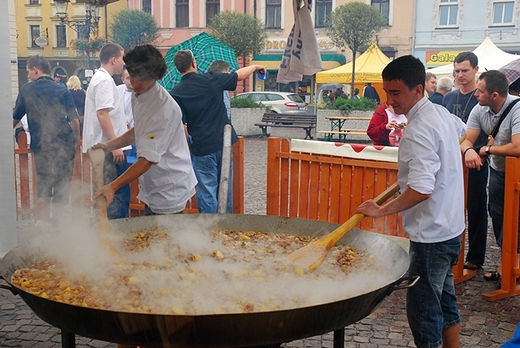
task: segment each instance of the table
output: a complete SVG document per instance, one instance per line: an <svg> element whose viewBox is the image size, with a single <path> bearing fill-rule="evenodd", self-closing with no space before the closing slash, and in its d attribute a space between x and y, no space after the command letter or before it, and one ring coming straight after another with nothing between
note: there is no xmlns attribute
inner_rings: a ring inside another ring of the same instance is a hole
<svg viewBox="0 0 520 348"><path fill-rule="evenodd" d="M371 117L353 116L330 116L324 118L330 120L330 131L320 131L318 132L324 134L324 139L329 140L333 140L336 133L339 140L345 140L347 135L365 135L366 133L365 129L344 129L343 126L347 120L360 120L369 121Z"/></svg>

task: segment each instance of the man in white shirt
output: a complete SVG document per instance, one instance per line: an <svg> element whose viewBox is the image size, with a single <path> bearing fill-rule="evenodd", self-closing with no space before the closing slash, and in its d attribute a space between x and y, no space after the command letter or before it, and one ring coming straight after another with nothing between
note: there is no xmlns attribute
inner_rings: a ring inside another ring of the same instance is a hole
<svg viewBox="0 0 520 348"><path fill-rule="evenodd" d="M408 123L398 150L398 180L401 191L401 195L384 206L379 206L372 200L362 203L356 211L372 217L378 217L403 212L403 221L405 232L410 236L410 259L409 276L420 276L417 284L408 290L406 304L408 321L417 347L457 347L460 331L460 317L457 307L452 266L456 264L461 246L461 235L465 227L463 174L459 148L459 138L465 131L465 124L441 106L430 102L424 95L425 69L421 61L413 56L403 56L389 63L382 72L384 89L387 96L387 103L393 107L396 113L406 115Z"/></svg>
<svg viewBox="0 0 520 348"><path fill-rule="evenodd" d="M158 50L150 44L136 47L125 55L124 59L129 73L134 93L132 100L134 115L135 127L129 130L123 135L104 144L99 144L95 146L104 149L105 153L112 150L135 142L137 146L137 161L122 175L112 182L100 189L94 196L105 195L107 202L111 202L115 191L139 177L139 191L138 198L145 203L145 215L182 213L188 200L195 194L195 188L197 181L191 162L190 153L182 120L182 113L180 107L166 90L155 81L163 77L167 69L164 59Z"/></svg>
<svg viewBox="0 0 520 348"><path fill-rule="evenodd" d="M124 68L121 77L121 81L124 83L116 87L124 106L124 110L127 122L127 128L130 129L134 127L134 123L132 109L132 94L133 90L130 81L130 76L126 68Z"/></svg>
<svg viewBox="0 0 520 348"><path fill-rule="evenodd" d="M123 57L124 51L122 47L116 44L108 43L100 51L101 66L92 77L86 95L83 134L83 152L87 151L92 145L114 139L127 131L127 124L122 100L118 93L112 75L121 74L124 66ZM105 157L104 176L105 183L111 182L118 176L125 172L128 166L123 150L130 149L131 147L115 149ZM124 218L128 215L130 198L130 186L126 185L117 192L113 201L107 208L108 219Z"/></svg>

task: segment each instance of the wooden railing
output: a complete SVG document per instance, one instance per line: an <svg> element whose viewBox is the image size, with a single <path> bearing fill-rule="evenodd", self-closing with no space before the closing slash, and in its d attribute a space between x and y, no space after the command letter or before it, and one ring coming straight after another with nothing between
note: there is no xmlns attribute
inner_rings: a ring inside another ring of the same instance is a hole
<svg viewBox="0 0 520 348"><path fill-rule="evenodd" d="M518 262L518 238L520 187L520 158L506 157L506 170L504 194L504 216L501 257L501 288L494 291L484 293L482 298L492 301L514 296L520 295L520 285L517 284L517 279L520 278L520 270Z"/></svg>
<svg viewBox="0 0 520 348"><path fill-rule="evenodd" d="M17 203L16 205L17 219L22 220L32 219L34 215L34 203L36 198L37 178L31 151L27 145L27 136L23 131L19 136L18 140L19 144L15 149L14 153L15 157L15 179ZM77 151L74 164L74 168L71 189L71 204L74 206L93 206L92 198L93 188L91 178L91 173L90 162L87 155ZM233 145L233 212L239 214L243 214L244 210L244 141L243 137L239 137L239 141ZM134 217L144 215L144 204L137 199L138 187L138 180L131 181L131 199L129 211L129 216ZM197 213L196 200L194 196L187 204L184 213Z"/></svg>
<svg viewBox="0 0 520 348"><path fill-rule="evenodd" d="M338 223L343 223L354 214L357 207L365 200L373 198L397 181L397 163L379 161L350 159L344 157L294 152L290 151L289 139L268 138L267 185L267 204L266 211L268 215L295 217ZM404 236L400 214L375 219L369 218L364 219L359 227L365 230L396 236Z"/></svg>

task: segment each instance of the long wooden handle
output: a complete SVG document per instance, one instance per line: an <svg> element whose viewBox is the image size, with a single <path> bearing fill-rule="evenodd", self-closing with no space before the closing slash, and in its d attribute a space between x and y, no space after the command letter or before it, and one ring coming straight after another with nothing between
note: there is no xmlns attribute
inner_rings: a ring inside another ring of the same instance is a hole
<svg viewBox="0 0 520 348"><path fill-rule="evenodd" d="M105 154L102 149L93 149L89 148L87 151L92 165L92 177L94 186L96 190L100 189L104 184L104 177L103 170L104 166ZM103 231L109 231L108 219L107 212L107 204L106 197L101 196L96 199L96 204L98 209L100 229Z"/></svg>
<svg viewBox="0 0 520 348"><path fill-rule="evenodd" d="M329 239L328 244L332 246L336 244L345 234L351 230L364 219L367 215L360 213L356 213L349 219L335 230L323 238ZM399 186L397 182L393 184L380 194L374 198L375 203L379 205L385 202L391 197L399 191Z"/></svg>

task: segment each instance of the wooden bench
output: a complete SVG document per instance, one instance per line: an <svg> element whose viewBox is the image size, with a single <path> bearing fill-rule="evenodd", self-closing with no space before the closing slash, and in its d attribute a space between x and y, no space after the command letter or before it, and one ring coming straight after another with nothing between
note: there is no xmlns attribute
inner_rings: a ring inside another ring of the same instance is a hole
<svg viewBox="0 0 520 348"><path fill-rule="evenodd" d="M303 114L294 114L272 113L264 113L261 122L254 124L262 129L262 136L270 137L268 132L267 134L267 128L270 127L302 128L306 131L306 135L305 139L312 139L313 137L311 133L312 129L316 128L317 119L317 115Z"/></svg>

